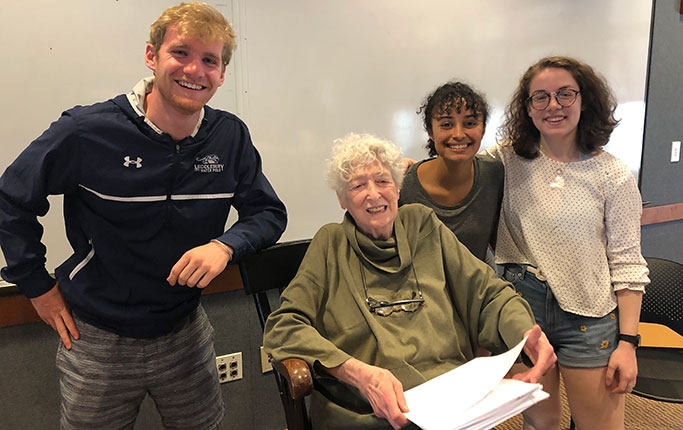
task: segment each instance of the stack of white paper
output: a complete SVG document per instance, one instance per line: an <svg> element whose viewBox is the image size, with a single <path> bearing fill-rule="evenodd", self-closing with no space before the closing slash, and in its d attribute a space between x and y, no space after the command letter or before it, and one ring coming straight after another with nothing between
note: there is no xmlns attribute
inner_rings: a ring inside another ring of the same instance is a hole
<svg viewBox="0 0 683 430"><path fill-rule="evenodd" d="M519 344L504 354L490 357L479 357L455 369L405 392L406 398L410 412L404 414L408 419L425 430L485 430L523 411L536 403L550 396L542 390L541 385L503 378L517 359L526 341L525 337Z"/></svg>

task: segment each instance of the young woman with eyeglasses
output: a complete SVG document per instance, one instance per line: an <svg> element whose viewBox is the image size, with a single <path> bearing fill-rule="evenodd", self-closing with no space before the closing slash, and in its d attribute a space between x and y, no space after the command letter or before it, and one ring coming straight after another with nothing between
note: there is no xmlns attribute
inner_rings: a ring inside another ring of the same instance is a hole
<svg viewBox="0 0 683 430"><path fill-rule="evenodd" d="M649 280L647 267L640 250L640 222L642 203L635 179L624 163L602 149L618 122L614 116L616 101L605 80L588 65L569 57L547 57L531 66L523 76L507 108L505 121L500 130L501 145L489 149L489 153L501 159L505 167L505 186L496 246L496 262L504 266L504 276L531 305L537 321L555 348L559 365L540 380L552 397L524 412L525 429L559 429L561 410L559 392L560 374L564 381L572 416L579 429L624 429L624 393L632 391L637 375L636 351L638 324L642 295Z"/></svg>

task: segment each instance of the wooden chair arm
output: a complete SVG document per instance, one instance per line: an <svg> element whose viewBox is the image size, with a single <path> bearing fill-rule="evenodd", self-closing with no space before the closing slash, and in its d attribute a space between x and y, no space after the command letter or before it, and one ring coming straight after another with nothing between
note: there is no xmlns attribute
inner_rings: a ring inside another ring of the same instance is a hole
<svg viewBox="0 0 683 430"><path fill-rule="evenodd" d="M271 363L275 371L281 374L287 381L291 398L297 400L304 397L312 392L313 388L312 376L308 364L303 360L299 358L288 358L282 361L272 360Z"/></svg>

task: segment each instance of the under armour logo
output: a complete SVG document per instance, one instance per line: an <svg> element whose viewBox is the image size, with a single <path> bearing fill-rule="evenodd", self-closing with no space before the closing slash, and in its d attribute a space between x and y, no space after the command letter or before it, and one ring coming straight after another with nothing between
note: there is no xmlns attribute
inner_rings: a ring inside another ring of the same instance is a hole
<svg viewBox="0 0 683 430"><path fill-rule="evenodd" d="M130 160L130 156L125 156L123 165L126 167L130 167L131 164L135 164L136 168L141 168L142 166L142 158L138 157L134 160Z"/></svg>

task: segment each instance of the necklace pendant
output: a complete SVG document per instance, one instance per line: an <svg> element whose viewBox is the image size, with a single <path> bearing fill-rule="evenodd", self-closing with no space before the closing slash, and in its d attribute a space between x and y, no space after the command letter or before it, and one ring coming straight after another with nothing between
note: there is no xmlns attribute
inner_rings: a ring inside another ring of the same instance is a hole
<svg viewBox="0 0 683 430"><path fill-rule="evenodd" d="M553 189L562 189L564 186L564 178L560 175L558 174L550 184L550 188Z"/></svg>

